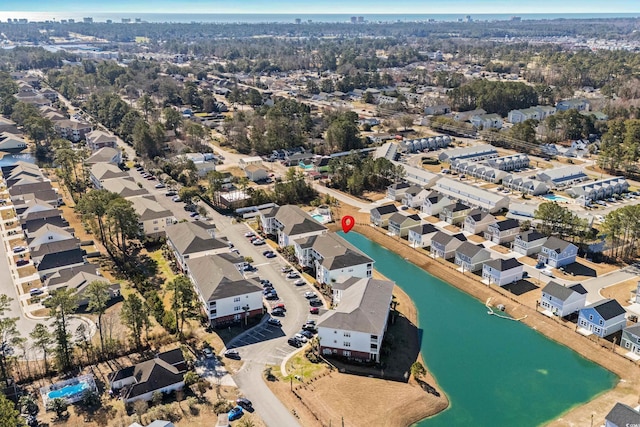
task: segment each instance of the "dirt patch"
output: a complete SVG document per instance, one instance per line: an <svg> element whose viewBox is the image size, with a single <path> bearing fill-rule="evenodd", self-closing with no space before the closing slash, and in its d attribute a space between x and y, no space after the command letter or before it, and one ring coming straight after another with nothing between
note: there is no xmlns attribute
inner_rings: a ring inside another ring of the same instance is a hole
<svg viewBox="0 0 640 427"><path fill-rule="evenodd" d="M520 258L519 257L518 261L524 264L526 264L530 266L534 266L535 267L538 263L538 261L536 259L532 258L529 256L525 256Z"/></svg>
<svg viewBox="0 0 640 427"><path fill-rule="evenodd" d="M435 224L441 221L440 220L440 219L434 216L428 216L424 218L424 220L430 223Z"/></svg>
<svg viewBox="0 0 640 427"><path fill-rule="evenodd" d="M460 228L454 225L449 225L445 227L444 228L444 229L450 232L454 233L458 233L460 232Z"/></svg>
<svg viewBox="0 0 640 427"><path fill-rule="evenodd" d="M1 211L0 212L0 216L2 219L3 220L7 220L12 219L16 217L15 212L13 209L5 209Z"/></svg>
<svg viewBox="0 0 640 427"><path fill-rule="evenodd" d="M607 287L601 290L600 293L604 298L610 298L615 299L623 306L627 306L631 304L632 295L636 294L631 292L637 289L638 279L631 279L626 281Z"/></svg>
<svg viewBox="0 0 640 427"><path fill-rule="evenodd" d="M509 254L510 252L510 250L500 245L495 245L490 248L490 249L503 254Z"/></svg>
<svg viewBox="0 0 640 427"><path fill-rule="evenodd" d="M370 200L374 202L384 199L386 196L386 194L377 192L370 192L368 191L363 193L363 198Z"/></svg>
<svg viewBox="0 0 640 427"><path fill-rule="evenodd" d="M482 237L477 235L469 235L471 236L467 236L467 240L471 241L474 243L481 244L485 242L487 240Z"/></svg>
<svg viewBox="0 0 640 427"><path fill-rule="evenodd" d="M31 265L26 265L28 266L24 266L17 269L18 273L18 277L21 278L27 277L36 273L37 271L35 266Z"/></svg>

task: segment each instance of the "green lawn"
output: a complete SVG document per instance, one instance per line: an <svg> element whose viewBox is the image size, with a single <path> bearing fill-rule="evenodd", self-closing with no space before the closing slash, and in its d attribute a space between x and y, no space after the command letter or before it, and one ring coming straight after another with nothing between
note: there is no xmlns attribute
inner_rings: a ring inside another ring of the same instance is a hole
<svg viewBox="0 0 640 427"><path fill-rule="evenodd" d="M149 257L158 263L157 264L159 273L164 277L167 282L172 281L177 275L173 272L169 263L164 257L161 249L148 253Z"/></svg>
<svg viewBox="0 0 640 427"><path fill-rule="evenodd" d="M287 363L286 368L289 375L283 379L288 380L296 375L301 376L303 380L315 377L327 370L328 368L325 363L311 363L305 356L305 350L302 350L290 359ZM280 371L279 366L273 370L274 375L276 374L280 377Z"/></svg>

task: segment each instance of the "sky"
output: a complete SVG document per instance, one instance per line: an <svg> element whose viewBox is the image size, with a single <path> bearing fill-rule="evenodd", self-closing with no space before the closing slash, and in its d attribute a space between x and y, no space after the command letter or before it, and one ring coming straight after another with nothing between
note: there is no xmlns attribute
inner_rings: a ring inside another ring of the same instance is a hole
<svg viewBox="0 0 640 427"><path fill-rule="evenodd" d="M25 12L68 12L99 13L134 12L145 13L272 13L337 14L342 13L379 14L435 14L458 13L466 14L501 13L640 13L640 1L636 0L538 0L531 2L518 2L511 0L351 0L318 0L314 2L307 0L106 0L0 0L0 12L20 11Z"/></svg>

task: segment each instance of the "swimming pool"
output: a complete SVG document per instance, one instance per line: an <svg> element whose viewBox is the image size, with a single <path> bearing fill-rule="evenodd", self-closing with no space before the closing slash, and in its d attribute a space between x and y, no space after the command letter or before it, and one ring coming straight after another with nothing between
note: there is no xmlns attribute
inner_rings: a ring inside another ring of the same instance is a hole
<svg viewBox="0 0 640 427"><path fill-rule="evenodd" d="M89 384L85 382L80 382L76 384L71 384L64 387L60 389L51 391L47 395L49 399L60 398L68 398L82 393L86 390L90 388Z"/></svg>
<svg viewBox="0 0 640 427"><path fill-rule="evenodd" d="M566 203L570 202L570 199L560 196L553 194L542 195L543 198L553 201L562 202L566 202Z"/></svg>

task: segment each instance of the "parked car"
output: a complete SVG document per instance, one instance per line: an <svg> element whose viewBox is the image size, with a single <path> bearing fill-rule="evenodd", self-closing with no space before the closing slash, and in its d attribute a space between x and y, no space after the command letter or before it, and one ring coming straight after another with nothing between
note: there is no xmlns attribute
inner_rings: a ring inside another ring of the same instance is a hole
<svg viewBox="0 0 640 427"><path fill-rule="evenodd" d="M264 250L262 254L265 256L271 253L273 253L273 251L271 250L266 250L265 252Z"/></svg>
<svg viewBox="0 0 640 427"><path fill-rule="evenodd" d="M23 266L29 264L30 261L27 259L20 259L16 261L16 265L19 266Z"/></svg>
<svg viewBox="0 0 640 427"><path fill-rule="evenodd" d="M259 282L263 285L267 284L271 284L270 280L266 279L259 279Z"/></svg>
<svg viewBox="0 0 640 427"><path fill-rule="evenodd" d="M208 347L204 347L203 349L203 353L206 359L211 359L215 356L212 350Z"/></svg>
<svg viewBox="0 0 640 427"><path fill-rule="evenodd" d="M288 344L292 346L297 348L301 347L303 343L294 337L288 339Z"/></svg>
<svg viewBox="0 0 640 427"><path fill-rule="evenodd" d="M286 308L284 303L279 303L277 304L276 304L271 308L276 309L280 309L284 311L286 311Z"/></svg>
<svg viewBox="0 0 640 427"><path fill-rule="evenodd" d="M304 297L308 299L313 299L317 298L317 294L314 292L309 291L304 293Z"/></svg>
<svg viewBox="0 0 640 427"><path fill-rule="evenodd" d="M273 293L269 294L264 297L268 300L278 300L279 298L276 292Z"/></svg>
<svg viewBox="0 0 640 427"><path fill-rule="evenodd" d="M271 259L276 257L278 256L274 253L272 252L270 253L265 256L266 258Z"/></svg>
<svg viewBox="0 0 640 427"><path fill-rule="evenodd" d="M156 177L152 175L149 176L145 179L150 180L156 180Z"/></svg>
<svg viewBox="0 0 640 427"><path fill-rule="evenodd" d="M16 246L13 248L13 252L16 253L22 252L26 251L27 248L24 246Z"/></svg>
<svg viewBox="0 0 640 427"><path fill-rule="evenodd" d="M296 279L300 278L299 274L297 272L291 271L286 276L287 279Z"/></svg>
<svg viewBox="0 0 640 427"><path fill-rule="evenodd" d="M251 232L246 232L244 235L244 237L250 238L255 236L255 233Z"/></svg>
<svg viewBox="0 0 640 427"><path fill-rule="evenodd" d="M272 316L283 317L285 316L285 311L281 309L273 309L271 313Z"/></svg>
<svg viewBox="0 0 640 427"><path fill-rule="evenodd" d="M302 286L306 284L306 283L303 279L300 279L296 280L293 284L297 286Z"/></svg>
<svg viewBox="0 0 640 427"><path fill-rule="evenodd" d="M310 325L315 326L316 324L316 320L312 319L308 319L305 324L308 325Z"/></svg>
<svg viewBox="0 0 640 427"><path fill-rule="evenodd" d="M243 413L243 411L242 407L238 406L236 406L230 411L228 415L228 419L229 421L233 421L238 419L242 417Z"/></svg>
<svg viewBox="0 0 640 427"><path fill-rule="evenodd" d="M166 185L162 183L159 183L155 185L155 188L158 189L166 188Z"/></svg>
<svg viewBox="0 0 640 427"><path fill-rule="evenodd" d="M309 340L310 339L312 339L314 334L309 330L308 329L304 329L300 331L299 332L298 334L303 336Z"/></svg>
<svg viewBox="0 0 640 427"><path fill-rule="evenodd" d="M311 332L312 333L318 332L315 326L315 325L306 324L302 326L302 330Z"/></svg>
<svg viewBox="0 0 640 427"><path fill-rule="evenodd" d="M259 239L254 241L251 243L255 246L260 246L265 244L266 242L263 240Z"/></svg>
<svg viewBox="0 0 640 427"><path fill-rule="evenodd" d="M44 293L45 292L41 289L39 288L35 288L30 290L30 295L33 296L40 295Z"/></svg>
<svg viewBox="0 0 640 427"><path fill-rule="evenodd" d="M178 196L176 196L172 198L172 201L175 202L180 202L182 201L180 197Z"/></svg>
<svg viewBox="0 0 640 427"><path fill-rule="evenodd" d="M165 196L169 197L172 196L176 196L177 194L177 192L173 190L171 190L167 192L166 191Z"/></svg>
<svg viewBox="0 0 640 427"><path fill-rule="evenodd" d="M256 270L256 267L255 267L250 264L248 264L244 266L243 269L244 272L250 272Z"/></svg>
<svg viewBox="0 0 640 427"><path fill-rule="evenodd" d="M285 266L281 268L281 272L284 273L288 273L293 271L293 269L289 266Z"/></svg>
<svg viewBox="0 0 640 427"><path fill-rule="evenodd" d="M227 350L222 354L226 357L232 359L240 360L242 358L241 357L238 351L234 349L231 349Z"/></svg>
<svg viewBox="0 0 640 427"><path fill-rule="evenodd" d="M184 210L187 211L192 212L196 212L197 210L197 206L194 204L187 204L184 206Z"/></svg>
<svg viewBox="0 0 640 427"><path fill-rule="evenodd" d="M281 323L279 319L271 318L270 317L267 321L268 324L276 326L281 326Z"/></svg>
<svg viewBox="0 0 640 427"><path fill-rule="evenodd" d="M241 397L236 400L236 404L244 408L250 408L252 407L252 403L249 399L242 397Z"/></svg>
<svg viewBox="0 0 640 427"><path fill-rule="evenodd" d="M554 276L552 270L548 269L545 269L541 270L541 273L549 277L554 278Z"/></svg>
<svg viewBox="0 0 640 427"><path fill-rule="evenodd" d="M193 218L199 215L198 214L197 212L191 212L189 216L192 218Z"/></svg>
<svg viewBox="0 0 640 427"><path fill-rule="evenodd" d="M309 302L310 306L315 307L319 307L323 305L322 301L318 299L310 299Z"/></svg>
<svg viewBox="0 0 640 427"><path fill-rule="evenodd" d="M302 343L306 343L308 340L305 336L299 333L296 333L293 337Z"/></svg>
<svg viewBox="0 0 640 427"><path fill-rule="evenodd" d="M317 307L311 307L309 311L310 311L310 314L319 314L319 308Z"/></svg>

